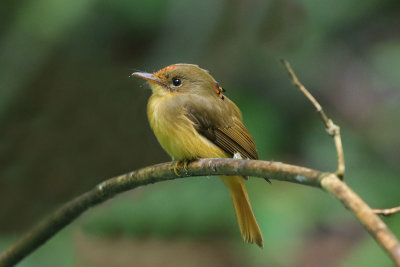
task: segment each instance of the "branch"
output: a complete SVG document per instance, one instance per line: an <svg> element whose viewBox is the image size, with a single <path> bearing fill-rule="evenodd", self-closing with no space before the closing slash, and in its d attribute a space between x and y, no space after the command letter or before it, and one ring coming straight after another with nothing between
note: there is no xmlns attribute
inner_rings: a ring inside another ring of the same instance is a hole
<svg viewBox="0 0 400 267"><path fill-rule="evenodd" d="M282 61L289 73L294 83L313 104L324 122L327 131L334 138L338 159L338 167L336 174L326 173L311 169L277 162L234 159L204 159L195 161L186 166L182 176L178 176L174 170L176 163L172 162L155 165L112 178L101 183L91 190L67 203L14 244L0 255L0 266L10 266L17 263L44 243L59 231L73 221L89 208L105 201L120 193L145 185L163 181L192 176L217 175L235 175L259 177L291 182L310 186L319 187L329 192L343 203L345 207L349 209L365 227L399 267L400 265L400 243L383 222L376 214L389 215L399 211L400 207L383 210L373 210L342 181L345 169L342 144L340 134L340 128L327 117L319 103L315 99L299 81L288 62Z"/></svg>
<svg viewBox="0 0 400 267"><path fill-rule="evenodd" d="M284 181L322 188L331 193L345 205L360 221L396 263L400 266L400 245L396 238L378 216L344 183L334 173L326 173L307 168L276 162L253 160L229 159L201 159L188 164L187 169L182 171L183 175L178 177L174 172L175 162L165 163L148 167L112 178L101 183L94 188L64 205L0 255L0 266L12 266L28 255L44 243L59 231L73 221L85 211L90 208L111 198L115 195L141 186L158 182L193 176L222 175L237 175L258 177Z"/></svg>
<svg viewBox="0 0 400 267"><path fill-rule="evenodd" d="M344 206L350 210L355 215L368 231L389 255L397 266L400 266L400 245L398 240L388 228L386 225L364 201L346 185L343 181L339 180L337 176L333 174L329 174L321 180L321 186L327 191L331 193L344 204Z"/></svg>
<svg viewBox="0 0 400 267"><path fill-rule="evenodd" d="M396 264L400 266L400 246L398 241L388 229L386 225L376 216L371 216L371 211L375 214L390 215L400 211L400 207L390 209L378 210L371 210L370 207L357 195L347 187L344 183L339 181L338 178L343 181L345 168L343 149L340 132L340 128L338 125L334 124L332 120L328 118L318 101L312 95L299 80L290 65L286 60L282 60L282 62L292 79L294 85L306 96L316 109L324 123L328 134L334 138L338 161L338 167L334 175L330 174L325 177L321 181L322 188L331 193L343 202L344 206L350 209L378 242L390 255Z"/></svg>
<svg viewBox="0 0 400 267"><path fill-rule="evenodd" d="M378 215L389 216L394 214L400 212L400 206L397 207L385 209L373 209L373 212Z"/></svg>
<svg viewBox="0 0 400 267"><path fill-rule="evenodd" d="M334 138L338 161L338 167L335 173L342 181L344 177L345 167L343 150L340 132L340 128L338 125L334 124L332 120L328 118L324 111L322 107L319 103L305 87L299 80L291 67L289 62L285 60L282 60L282 63L288 71L289 75L292 79L293 83L309 100L313 104L317 111L320 115L325 125L327 133Z"/></svg>

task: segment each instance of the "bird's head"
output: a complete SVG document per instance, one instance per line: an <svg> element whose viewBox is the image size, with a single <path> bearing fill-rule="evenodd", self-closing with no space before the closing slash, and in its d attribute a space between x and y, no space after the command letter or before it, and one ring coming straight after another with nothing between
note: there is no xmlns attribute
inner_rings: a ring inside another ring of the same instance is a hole
<svg viewBox="0 0 400 267"><path fill-rule="evenodd" d="M153 92L153 94L159 94L161 95L175 93L188 93L203 94L216 93L223 99L222 92L223 90L210 74L205 70L194 64L187 64L179 63L181 64L176 64L165 67L153 73L135 72L131 75L144 79L148 81Z"/></svg>

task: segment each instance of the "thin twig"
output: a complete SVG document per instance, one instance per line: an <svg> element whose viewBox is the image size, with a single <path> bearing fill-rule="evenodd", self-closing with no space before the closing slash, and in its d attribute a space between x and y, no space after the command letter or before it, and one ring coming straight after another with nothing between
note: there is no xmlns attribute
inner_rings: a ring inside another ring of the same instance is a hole
<svg viewBox="0 0 400 267"><path fill-rule="evenodd" d="M397 207L385 209L373 209L373 212L378 215L389 216L394 214L400 212L400 206Z"/></svg>
<svg viewBox="0 0 400 267"><path fill-rule="evenodd" d="M338 167L335 173L339 178L343 180L345 171L345 167L344 156L341 138L340 132L340 128L338 125L334 124L332 120L328 118L324 111L322 107L319 103L313 96L305 87L299 80L293 70L289 62L285 60L282 60L282 64L284 65L288 72L292 80L294 85L304 94L315 107L317 112L319 113L329 135L333 137L334 139L337 155L338 163Z"/></svg>
<svg viewBox="0 0 400 267"><path fill-rule="evenodd" d="M346 185L343 181L339 180L337 176L333 174L330 174L322 179L321 184L324 189L332 194L337 198L356 216L369 232L391 257L396 265L400 267L400 245L398 240L391 232L386 225L363 200Z"/></svg>
<svg viewBox="0 0 400 267"><path fill-rule="evenodd" d="M188 164L187 169L182 171L183 176L177 176L174 171L175 162L159 164L128 173L102 182L94 188L64 205L0 255L0 267L12 266L28 255L44 243L88 209L111 198L115 195L141 186L163 181L192 176L225 175L235 175L259 177L291 182L316 187L320 187L331 193L353 212L359 220L390 256L396 264L400 266L400 243L378 216L344 183L334 173L325 173L312 169L276 162L234 159L201 159Z"/></svg>
<svg viewBox="0 0 400 267"><path fill-rule="evenodd" d="M390 256L396 265L400 266L400 243L383 222L376 214L383 210L373 210L341 180L344 174L344 160L339 128L327 117L319 104L315 99L298 80L288 62L283 61L294 83L307 97L315 106L326 126L328 133L334 137L338 158L338 169L335 174L322 172L298 166L290 165L278 162L232 159L204 159L195 161L189 164L180 177L174 172L175 162L159 164L128 173L105 181L98 185L90 191L78 197L67 203L14 244L0 255L0 267L14 265L44 243L59 231L73 221L89 208L105 201L122 192L136 188L140 186L168 180L192 176L215 175L240 175L274 179L323 188L338 199L352 212ZM386 210L399 209L400 207Z"/></svg>

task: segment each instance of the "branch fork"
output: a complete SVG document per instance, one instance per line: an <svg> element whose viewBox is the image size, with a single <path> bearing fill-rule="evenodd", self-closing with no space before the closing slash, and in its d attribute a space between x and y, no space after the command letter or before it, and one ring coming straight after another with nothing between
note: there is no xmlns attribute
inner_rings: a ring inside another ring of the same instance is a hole
<svg viewBox="0 0 400 267"><path fill-rule="evenodd" d="M335 173L329 173L303 167L291 165L279 162L255 160L233 159L203 159L190 162L184 172L179 174L175 172L176 162L158 164L134 171L109 179L96 186L91 190L77 197L64 205L35 227L18 241L0 254L0 267L11 266L17 263L36 249L73 221L89 208L99 204L111 198L115 195L141 186L174 179L196 176L223 175L237 175L273 179L321 188L330 193L336 198L342 202L344 206L350 210L392 259L396 265L400 267L400 245L398 240L377 215L392 215L400 211L400 206L389 209L372 209L342 181L344 176L345 170L343 151L340 133L340 128L329 119L318 102L300 82L288 62L282 61L295 85L312 103L323 120L328 134L334 138L338 161L338 166Z"/></svg>

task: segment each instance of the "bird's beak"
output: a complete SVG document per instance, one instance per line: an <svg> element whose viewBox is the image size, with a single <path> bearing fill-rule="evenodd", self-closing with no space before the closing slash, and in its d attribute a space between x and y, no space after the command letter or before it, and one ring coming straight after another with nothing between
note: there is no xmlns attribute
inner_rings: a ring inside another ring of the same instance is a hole
<svg viewBox="0 0 400 267"><path fill-rule="evenodd" d="M150 82L155 83L162 85L163 85L162 81L156 76L154 74L142 72L135 72L131 74L131 76L135 76L146 80Z"/></svg>

